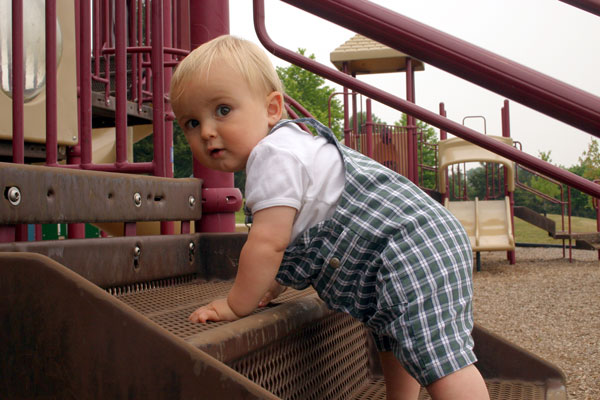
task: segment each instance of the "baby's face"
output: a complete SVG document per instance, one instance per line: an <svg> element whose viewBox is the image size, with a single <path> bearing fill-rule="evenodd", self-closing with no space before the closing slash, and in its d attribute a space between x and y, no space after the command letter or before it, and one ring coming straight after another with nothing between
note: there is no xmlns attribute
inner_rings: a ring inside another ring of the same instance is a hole
<svg viewBox="0 0 600 400"><path fill-rule="evenodd" d="M274 115L272 106L273 96L282 96L276 91L267 96L254 93L240 74L227 65L215 63L206 79L189 80L182 94L173 105L173 109L186 137L195 158L204 166L221 171L232 172L244 170L251 150L266 136L270 128L279 120L281 113Z"/></svg>

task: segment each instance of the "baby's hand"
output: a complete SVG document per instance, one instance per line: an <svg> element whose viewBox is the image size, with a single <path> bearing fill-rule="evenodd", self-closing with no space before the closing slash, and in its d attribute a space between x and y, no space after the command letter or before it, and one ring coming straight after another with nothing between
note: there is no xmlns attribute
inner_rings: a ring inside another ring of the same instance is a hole
<svg viewBox="0 0 600 400"><path fill-rule="evenodd" d="M270 286L268 290L260 301L258 305L260 307L264 307L270 303L270 302L276 298L288 288L279 284L275 281L273 281Z"/></svg>
<svg viewBox="0 0 600 400"><path fill-rule="evenodd" d="M208 321L233 321L240 318L230 308L226 298L222 298L214 301L207 305L199 308L192 313L189 317L189 321L197 323L199 322L204 323Z"/></svg>

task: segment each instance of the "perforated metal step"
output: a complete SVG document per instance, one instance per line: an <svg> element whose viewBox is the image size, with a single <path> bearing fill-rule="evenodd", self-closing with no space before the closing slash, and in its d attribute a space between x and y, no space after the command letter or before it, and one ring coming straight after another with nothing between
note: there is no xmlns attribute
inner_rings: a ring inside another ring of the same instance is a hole
<svg viewBox="0 0 600 400"><path fill-rule="evenodd" d="M305 326L269 344L228 363L231 367L282 399L385 399L385 384L381 378L373 377L370 372L367 339L368 331L359 323L346 315L335 313ZM232 285L230 281L215 281L207 282L190 276L146 284L137 284L130 287L108 289L119 299L172 333L185 340L229 323L225 322L202 324L194 324L187 321L187 316L196 308L218 297L225 296ZM527 382L486 380L491 400L545 400L545 386ZM312 289L302 291L288 290L281 295L273 305L283 304L313 294ZM418 399L431 399L423 388ZM259 313L267 309L261 309L254 312Z"/></svg>

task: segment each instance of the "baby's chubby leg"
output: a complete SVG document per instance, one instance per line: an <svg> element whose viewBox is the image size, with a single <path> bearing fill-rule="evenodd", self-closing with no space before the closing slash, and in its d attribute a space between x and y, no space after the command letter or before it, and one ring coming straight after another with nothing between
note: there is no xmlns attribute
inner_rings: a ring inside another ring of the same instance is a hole
<svg viewBox="0 0 600 400"><path fill-rule="evenodd" d="M470 365L442 378L434 382L427 387L428 392L433 400L489 400L489 394L482 376L474 365Z"/></svg>
<svg viewBox="0 0 600 400"><path fill-rule="evenodd" d="M391 351L386 351L384 352L379 352L379 356L383 370L386 386L386 400L417 400L421 386L403 367Z"/></svg>
<svg viewBox="0 0 600 400"><path fill-rule="evenodd" d="M484 381L480 373L474 365L470 365L462 369L444 377L427 386L427 390L430 396L434 400L489 400L489 395ZM380 352L379 355L381 362L386 384L386 400L417 400L420 390L420 385L403 367L392 352Z"/></svg>

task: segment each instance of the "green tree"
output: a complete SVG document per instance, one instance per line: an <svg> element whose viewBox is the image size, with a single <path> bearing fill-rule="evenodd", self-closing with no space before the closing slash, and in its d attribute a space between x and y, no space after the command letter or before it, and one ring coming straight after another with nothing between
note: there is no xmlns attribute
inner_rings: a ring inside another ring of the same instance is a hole
<svg viewBox="0 0 600 400"><path fill-rule="evenodd" d="M579 159L579 168L575 169L581 172L581 176L592 181L600 179L600 147L598 142L595 138L591 138L591 140L587 150L583 152ZM594 212L594 200L591 196L587 196L587 200L586 205L582 211L585 214L589 214Z"/></svg>
<svg viewBox="0 0 600 400"><path fill-rule="evenodd" d="M529 186L538 191L554 199L560 199L561 185L544 177L537 175L533 175L530 180ZM548 213L553 213L559 210L559 206L541 197L535 197L535 209L545 214ZM551 163L552 163L551 155L551 151L546 152L540 151L537 156L542 160Z"/></svg>
<svg viewBox="0 0 600 400"><path fill-rule="evenodd" d="M572 215L589 218L596 218L596 211L591 201L590 200L590 196L587 194L575 189L571 189L571 203ZM579 176L583 176L585 169L582 165L576 165L569 168L568 170L573 173Z"/></svg>
<svg viewBox="0 0 600 400"><path fill-rule="evenodd" d="M325 85L325 79L315 74L295 65L291 65L287 67L277 67L276 70L284 86L286 94L296 100L318 120L325 125L329 124L328 104L329 98L335 91L335 89ZM340 101L334 97L331 102L331 108L332 122L331 129L339 139L343 138L343 111ZM305 56L306 49L299 48L297 52ZM310 54L309 58L314 59L314 54Z"/></svg>
<svg viewBox="0 0 600 400"><path fill-rule="evenodd" d="M177 123L174 123L173 140L174 172L174 178L188 177L192 176L193 172L192 159L192 154L184 135L181 129ZM134 162L149 162L153 160L153 135L150 135L134 144L133 148L134 158Z"/></svg>
<svg viewBox="0 0 600 400"><path fill-rule="evenodd" d="M579 158L580 165L583 167L584 171L582 176L587 179L592 180L600 178L600 149L598 141L594 138L592 138L587 151L584 151L582 155Z"/></svg>
<svg viewBox="0 0 600 400"><path fill-rule="evenodd" d="M193 158L191 150L181 128L176 122L174 125L173 142L174 150L174 178L185 177L191 177L193 174Z"/></svg>

